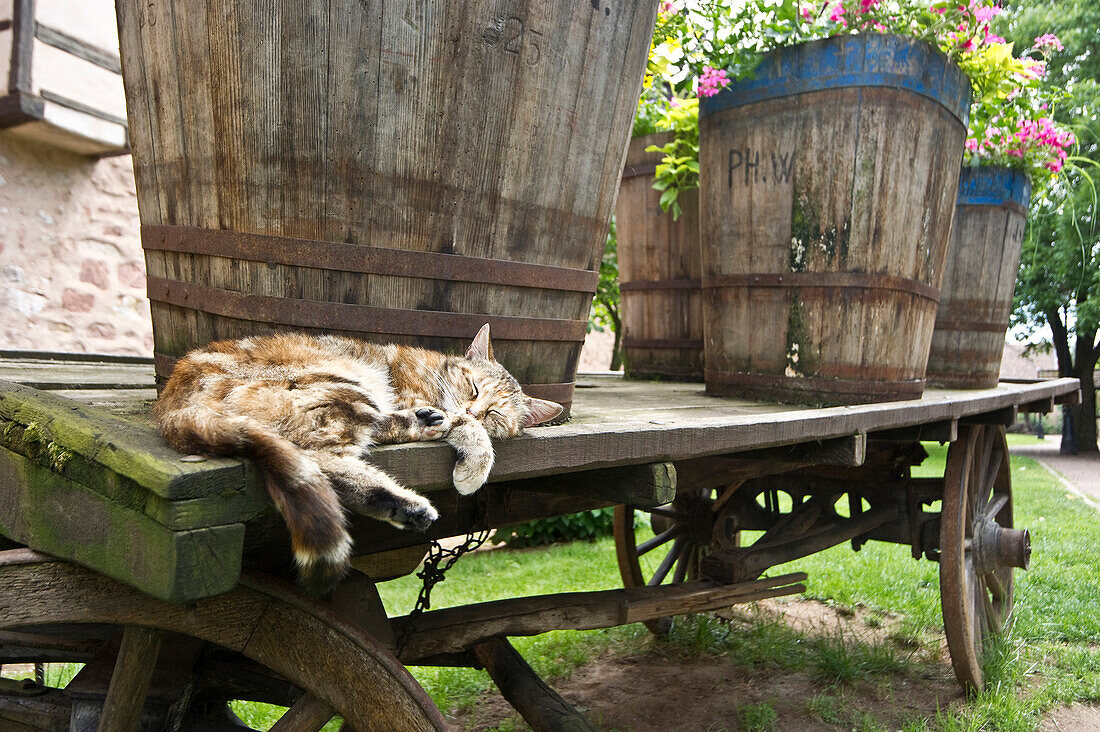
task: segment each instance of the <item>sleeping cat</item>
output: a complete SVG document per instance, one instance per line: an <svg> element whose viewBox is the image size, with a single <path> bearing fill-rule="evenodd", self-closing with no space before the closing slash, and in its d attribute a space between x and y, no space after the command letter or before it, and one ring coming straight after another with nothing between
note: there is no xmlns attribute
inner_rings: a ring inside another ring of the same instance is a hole
<svg viewBox="0 0 1100 732"><path fill-rule="evenodd" d="M257 461L265 472L269 494L288 527L302 585L316 595L334 588L348 568L351 544L343 508L405 528L424 530L439 516L429 501L363 460L372 445L443 439L455 448L454 486L466 496L485 483L495 458L489 437L506 438L559 415L561 405L524 395L515 379L493 359L488 323L479 332L464 357L396 345L376 345L340 337L281 334L212 343L180 359L153 409L154 420L165 440L181 452L247 456Z"/></svg>

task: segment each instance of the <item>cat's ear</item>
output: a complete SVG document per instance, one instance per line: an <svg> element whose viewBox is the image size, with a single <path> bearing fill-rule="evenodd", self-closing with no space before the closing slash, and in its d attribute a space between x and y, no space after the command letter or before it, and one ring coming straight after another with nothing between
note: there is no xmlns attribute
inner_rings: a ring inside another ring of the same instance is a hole
<svg viewBox="0 0 1100 732"><path fill-rule="evenodd" d="M480 330L467 350L465 356L468 360L494 360L493 351L490 339L490 327L487 322Z"/></svg>
<svg viewBox="0 0 1100 732"><path fill-rule="evenodd" d="M528 397L528 412L523 421L525 427L531 427L551 420L558 416L563 410L562 405L552 401L544 400L532 397Z"/></svg>

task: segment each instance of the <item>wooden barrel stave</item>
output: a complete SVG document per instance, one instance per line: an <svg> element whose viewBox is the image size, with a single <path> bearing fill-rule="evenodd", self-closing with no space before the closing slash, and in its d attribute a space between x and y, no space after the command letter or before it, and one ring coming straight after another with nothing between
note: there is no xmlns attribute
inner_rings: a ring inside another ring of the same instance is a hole
<svg viewBox="0 0 1100 732"><path fill-rule="evenodd" d="M658 133L633 139L629 146L616 208L616 218L624 332L623 357L627 375L635 377L700 381L703 377L703 319L700 283L701 263L699 248L699 210L697 190L681 193L679 201L684 214L676 221L659 207L660 192L653 189L653 171L664 155L644 150L651 145L664 145L671 137L671 133Z"/></svg>
<svg viewBox="0 0 1100 732"><path fill-rule="evenodd" d="M962 173L958 203L943 283L943 291L929 358L928 377L930 383L947 388L991 388L997 384L1014 291L1030 196L1030 184L1025 173L1001 168L985 169L965 168Z"/></svg>
<svg viewBox="0 0 1100 732"><path fill-rule="evenodd" d="M323 5L272 0L211 1L177 10L166 4L121 0L118 8L142 225L168 224L414 251L451 253L487 260L538 263L591 272L598 266L656 7L655 0L636 4L438 3L343 0ZM148 251L149 275L275 297L408 309L569 320L586 321L591 294L318 270L291 264L245 263L209 255ZM243 321L220 326L222 316L154 303L155 350L172 358L207 339L250 330ZM501 342L495 351L521 380L572 381L583 331L575 344ZM423 337L415 342L460 351L477 329L447 338ZM401 340L366 323L348 332L376 342Z"/></svg>
<svg viewBox="0 0 1100 732"><path fill-rule="evenodd" d="M701 126L704 275L708 392L817 403L854 403L920 396L956 188L954 172L966 130L956 112L921 94L895 88L843 86L704 111ZM822 277L831 287L762 284L735 279L760 275L765 281L785 272L800 278ZM726 289L760 290L742 298Z"/></svg>

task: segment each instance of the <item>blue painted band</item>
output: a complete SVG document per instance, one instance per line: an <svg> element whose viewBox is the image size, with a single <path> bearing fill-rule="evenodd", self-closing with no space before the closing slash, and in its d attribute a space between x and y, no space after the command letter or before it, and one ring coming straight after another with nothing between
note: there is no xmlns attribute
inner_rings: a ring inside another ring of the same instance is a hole
<svg viewBox="0 0 1100 732"><path fill-rule="evenodd" d="M781 49L765 54L755 73L755 78L733 82L716 95L701 99L700 118L720 111L796 94L851 87L885 87L913 92L939 103L965 127L969 121L970 84L965 74L943 54L929 44L916 39L870 32L862 35L843 35Z"/></svg>
<svg viewBox="0 0 1100 732"><path fill-rule="evenodd" d="M1026 211L1030 205L1031 185L1029 176L1023 171L997 166L983 166L977 167L967 166L962 169L960 177L957 205L1019 207Z"/></svg>

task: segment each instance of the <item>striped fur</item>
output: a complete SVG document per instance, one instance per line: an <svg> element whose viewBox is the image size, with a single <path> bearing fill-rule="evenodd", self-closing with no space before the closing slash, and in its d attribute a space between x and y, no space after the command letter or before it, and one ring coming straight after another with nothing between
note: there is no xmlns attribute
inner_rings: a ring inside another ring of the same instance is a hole
<svg viewBox="0 0 1100 732"><path fill-rule="evenodd" d="M302 585L314 595L331 591L347 571L352 550L344 509L402 527L425 531L439 515L429 501L363 460L372 445L443 439L455 448L454 485L464 495L475 491L486 481L494 460L490 437L505 438L560 414L560 405L524 396L517 382L493 358L486 325L463 358L397 345L380 346L337 337L282 334L213 343L180 359L152 413L164 439L181 452L250 457L264 469L272 502L287 523Z"/></svg>

